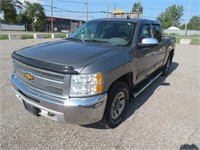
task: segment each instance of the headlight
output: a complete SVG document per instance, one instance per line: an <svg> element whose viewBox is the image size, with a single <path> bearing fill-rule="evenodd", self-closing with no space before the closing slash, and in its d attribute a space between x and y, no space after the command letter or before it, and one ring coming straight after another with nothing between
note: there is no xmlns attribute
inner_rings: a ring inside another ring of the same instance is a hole
<svg viewBox="0 0 200 150"><path fill-rule="evenodd" d="M72 75L71 78L70 92L70 96L89 96L102 93L103 85L102 87L103 81L103 77L101 73L98 73L96 74L77 75Z"/></svg>

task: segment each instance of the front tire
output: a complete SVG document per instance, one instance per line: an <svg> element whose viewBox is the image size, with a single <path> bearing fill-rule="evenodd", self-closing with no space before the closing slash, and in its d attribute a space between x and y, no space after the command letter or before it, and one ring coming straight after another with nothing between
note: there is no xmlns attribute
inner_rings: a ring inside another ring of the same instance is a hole
<svg viewBox="0 0 200 150"><path fill-rule="evenodd" d="M129 100L129 90L128 85L124 82L120 81L116 81L111 87L108 92L108 98L106 108L104 115L103 121L106 128L114 128L118 126L122 121L124 115L124 111L127 105L127 103Z"/></svg>

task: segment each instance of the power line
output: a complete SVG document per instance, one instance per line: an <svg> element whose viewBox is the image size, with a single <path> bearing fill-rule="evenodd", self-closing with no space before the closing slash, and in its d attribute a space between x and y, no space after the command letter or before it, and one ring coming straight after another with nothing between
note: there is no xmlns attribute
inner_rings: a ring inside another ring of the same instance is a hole
<svg viewBox="0 0 200 150"><path fill-rule="evenodd" d="M58 10L54 10L54 12L59 12L63 11L71 13L85 13L85 11L73 10L64 9L59 7L54 6L53 8L56 9L58 9ZM98 11L88 11L88 13L106 13L108 12L106 10L102 10ZM50 7L50 5L42 5L45 7ZM108 10L109 15L110 14L113 12L109 11ZM46 11L48 11L47 9ZM59 9L60 11L58 11ZM190 12L191 12L191 11L190 10Z"/></svg>
<svg viewBox="0 0 200 150"><path fill-rule="evenodd" d="M148 7L144 7L144 10L147 10L148 9L148 10L162 10L162 11L165 11L165 9L161 9L161 8L151 8L151 7L148 8ZM190 12L196 12L196 13L200 13L200 10L194 11L194 10L190 10ZM91 4L91 2L90 3L88 3L89 5L99 5L100 4L94 3L94 4ZM128 5L126 5L128 9L130 7L130 5L129 6ZM112 6L112 5L108 4L109 6ZM103 4L103 5L107 5L107 4ZM187 12L187 11L184 11L184 12ZM68 1L69 3L70 1ZM73 1L72 3L74 3ZM84 4L84 3L81 3ZM114 6L114 5L113 5Z"/></svg>
<svg viewBox="0 0 200 150"><path fill-rule="evenodd" d="M86 17L86 21L88 21L88 0L86 0L85 5L86 9L85 13Z"/></svg>
<svg viewBox="0 0 200 150"><path fill-rule="evenodd" d="M71 10L64 9L59 7L53 6L53 10L54 9L57 9L61 11L56 11L54 10L54 12L61 12L62 11L76 13L85 13L85 11ZM106 11L102 10L100 11L88 11L88 13L106 13ZM46 7L52 7L49 5L42 5ZM107 13L111 13L113 12L109 12ZM47 10L46 9L46 11L47 11Z"/></svg>
<svg viewBox="0 0 200 150"><path fill-rule="evenodd" d="M138 2L138 17L139 19L140 11L140 0Z"/></svg>
<svg viewBox="0 0 200 150"><path fill-rule="evenodd" d="M144 10L161 10L166 11L163 9L158 8L154 8L148 7L150 8L146 7L145 6ZM195 10L190 10L190 12L195 13L200 13L200 10L194 11ZM50 7L50 5L42 5L45 6ZM96 3L95 3L94 5L100 5ZM90 3L87 3L91 5L91 1ZM69 2L71 3L71 1L66 1ZM187 12L187 10L183 11L186 12ZM84 4L83 2L82 4ZM110 4L109 6L111 6ZM72 1L72 3L73 3L73 2ZM129 6L130 8L130 5ZM57 8L58 8L58 7L57 6Z"/></svg>
<svg viewBox="0 0 200 150"><path fill-rule="evenodd" d="M78 4L76 3L80 4L84 4L84 2L76 1L63 0L58 0L65 3L75 3Z"/></svg>
<svg viewBox="0 0 200 150"><path fill-rule="evenodd" d="M85 2L81 1L67 0L57 0L55 1L59 1L63 3L68 3L83 4L84 6ZM114 4L105 2L90 2L87 4L92 5L104 5L104 6L108 4L110 6L114 6ZM166 9L156 8L152 8L144 7L144 10L148 9L149 10L163 10L163 11ZM120 3L120 6L127 8L125 7L129 8L130 6L131 5L125 3L121 5ZM141 0L140 4L141 3L143 2L148 3L153 3L148 0L144 1L145 0ZM170 3L168 2L163 2L159 1L155 3L157 4ZM195 10L190 10L190 12L195 12L200 13L200 10L194 11ZM2 0L5 1L13 1L11 0ZM39 1L45 1L43 0L36 0ZM186 11L188 10L184 11L184 12L188 12Z"/></svg>

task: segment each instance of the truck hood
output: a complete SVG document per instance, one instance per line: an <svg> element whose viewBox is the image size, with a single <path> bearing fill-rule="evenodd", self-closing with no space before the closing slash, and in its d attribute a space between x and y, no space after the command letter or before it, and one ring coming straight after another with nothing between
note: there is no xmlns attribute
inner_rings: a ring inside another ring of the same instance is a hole
<svg viewBox="0 0 200 150"><path fill-rule="evenodd" d="M64 40L59 40L61 41L57 41L45 43L25 48L18 51L15 51L12 55L13 58L24 63L38 68L45 69L58 72L63 73L75 72L80 73L82 69L93 62L106 56L107 56L115 51L119 50L121 48L118 46L108 45L89 43L79 42Z"/></svg>

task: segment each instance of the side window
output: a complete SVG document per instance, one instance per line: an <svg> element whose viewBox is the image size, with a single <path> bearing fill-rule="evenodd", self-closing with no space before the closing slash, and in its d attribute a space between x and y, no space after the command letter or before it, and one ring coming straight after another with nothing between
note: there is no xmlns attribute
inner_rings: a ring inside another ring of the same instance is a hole
<svg viewBox="0 0 200 150"><path fill-rule="evenodd" d="M140 43L142 40L142 39L147 38L151 38L152 37L151 32L151 28L150 24L147 24L143 25L139 38Z"/></svg>
<svg viewBox="0 0 200 150"><path fill-rule="evenodd" d="M163 41L162 37L162 33L160 25L156 24L151 25L153 26L154 33L154 37L159 41L157 42L162 42Z"/></svg>

